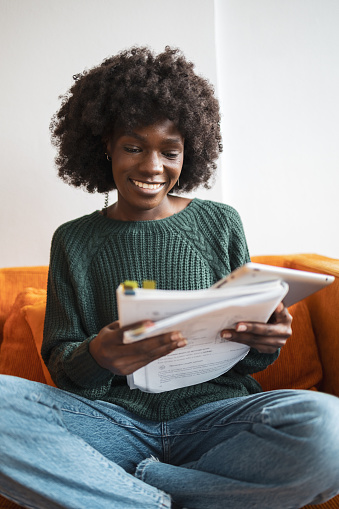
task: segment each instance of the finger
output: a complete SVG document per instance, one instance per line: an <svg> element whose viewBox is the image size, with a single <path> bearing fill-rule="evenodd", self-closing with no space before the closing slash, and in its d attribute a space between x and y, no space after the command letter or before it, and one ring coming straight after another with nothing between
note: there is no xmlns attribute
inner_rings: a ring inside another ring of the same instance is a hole
<svg viewBox="0 0 339 509"><path fill-rule="evenodd" d="M286 338L290 336L292 332L290 322L286 323L285 321L283 322L278 322L273 324L269 323L265 324L257 322L241 323L237 324L235 329L237 333L242 333L246 332L246 334L250 333L258 336L271 337L269 336L275 337L274 336Z"/></svg>
<svg viewBox="0 0 339 509"><path fill-rule="evenodd" d="M153 361L170 353L176 349L181 348L187 344L187 342L180 333L170 333L162 336L171 336L170 342L168 338L150 338L151 340L156 339L163 339L164 341L162 344L156 343L156 346L153 346L153 341L145 340L132 344L127 345L122 347L124 350L125 355L121 357L115 362L114 368L114 372L124 375L131 373Z"/></svg>
<svg viewBox="0 0 339 509"><path fill-rule="evenodd" d="M255 348L260 345L264 347L266 346L270 348L276 348L274 349L280 348L284 346L288 338L287 337L275 336L269 337L265 336L254 336L250 334L244 334L240 336L234 335L233 334L232 338L226 338L230 341L248 345Z"/></svg>
<svg viewBox="0 0 339 509"><path fill-rule="evenodd" d="M159 348L155 350L150 351L146 353L142 356L138 356L133 358L129 358L130 363L128 364L128 368L129 374L145 366L151 362L159 359L167 355L173 351L180 347L168 345Z"/></svg>
<svg viewBox="0 0 339 509"><path fill-rule="evenodd" d="M117 320L111 323L107 326L110 330L116 330L120 328L119 321L120 320Z"/></svg>
<svg viewBox="0 0 339 509"><path fill-rule="evenodd" d="M132 343L134 345L140 348L140 352L151 350L155 349L164 345L167 345L175 343L180 345L182 341L186 341L180 331L173 331L171 332L162 334L155 336L136 342Z"/></svg>
<svg viewBox="0 0 339 509"><path fill-rule="evenodd" d="M146 328L155 324L151 321L150 320L146 320L135 322L132 324L127 325L129 326L120 327L119 321L117 320L107 325L107 328L111 330L115 330L119 329L123 332L129 330L139 329L140 328L144 326Z"/></svg>
<svg viewBox="0 0 339 509"><path fill-rule="evenodd" d="M287 309L282 302L281 302L272 315L268 321L268 323L291 323L292 321L292 317Z"/></svg>
<svg viewBox="0 0 339 509"><path fill-rule="evenodd" d="M124 353L124 357L128 357L134 364L134 359L142 361L140 362L146 363L160 356L165 355L175 349L185 346L187 342L180 332L174 331L175 332L168 333L129 344L122 349Z"/></svg>
<svg viewBox="0 0 339 509"><path fill-rule="evenodd" d="M146 329L154 324L154 322L147 320L136 322L127 326L120 327L119 321L112 322L104 328L106 333L106 337L111 343L118 344L122 344L124 341L124 332L130 330Z"/></svg>
<svg viewBox="0 0 339 509"><path fill-rule="evenodd" d="M286 344L287 338L275 337L259 337L251 335L243 335L241 337L234 335L230 338L227 338L228 340L249 346L250 348L254 348L258 351L262 353L273 353L280 348L281 348Z"/></svg>
<svg viewBox="0 0 339 509"><path fill-rule="evenodd" d="M221 331L221 336L227 339L244 338L246 339L251 336L264 337L277 337L288 338L292 332L290 324L283 323L269 324L265 324L257 322L242 322L237 324L234 330L229 329Z"/></svg>
<svg viewBox="0 0 339 509"><path fill-rule="evenodd" d="M279 313L282 312L285 308L284 304L282 303L284 302L280 302L277 307L275 311L275 312Z"/></svg>

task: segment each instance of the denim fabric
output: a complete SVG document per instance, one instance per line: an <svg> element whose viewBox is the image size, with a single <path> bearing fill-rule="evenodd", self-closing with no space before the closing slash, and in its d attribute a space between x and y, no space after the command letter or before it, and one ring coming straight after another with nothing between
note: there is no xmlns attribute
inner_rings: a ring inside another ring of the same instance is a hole
<svg viewBox="0 0 339 509"><path fill-rule="evenodd" d="M311 503L321 503L339 492L339 398L308 391L276 391L207 404L176 419L165 422L154 422L141 419L120 407L101 401L91 401L46 385L8 376L0 376L0 493L30 508L107 509L171 508L171 497L178 505L193 509L270 509L298 508Z"/></svg>

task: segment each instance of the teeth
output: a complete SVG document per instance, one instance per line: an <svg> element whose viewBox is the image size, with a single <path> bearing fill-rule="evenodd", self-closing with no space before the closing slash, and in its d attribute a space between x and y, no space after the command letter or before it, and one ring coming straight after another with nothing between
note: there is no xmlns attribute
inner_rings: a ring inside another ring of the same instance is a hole
<svg viewBox="0 0 339 509"><path fill-rule="evenodd" d="M137 186L144 189L158 189L163 185L159 183L157 184L150 184L138 181L132 179L133 183Z"/></svg>

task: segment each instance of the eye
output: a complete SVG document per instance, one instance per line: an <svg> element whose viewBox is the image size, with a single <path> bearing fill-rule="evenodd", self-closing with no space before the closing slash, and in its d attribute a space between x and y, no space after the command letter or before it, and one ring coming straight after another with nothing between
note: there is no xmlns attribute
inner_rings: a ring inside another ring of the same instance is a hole
<svg viewBox="0 0 339 509"><path fill-rule="evenodd" d="M179 153L175 152L166 152L164 153L165 157L166 157L170 159L176 159L179 155Z"/></svg>
<svg viewBox="0 0 339 509"><path fill-rule="evenodd" d="M124 146L124 151L126 151L128 153L132 153L132 154L141 152L141 149L139 147L133 146Z"/></svg>

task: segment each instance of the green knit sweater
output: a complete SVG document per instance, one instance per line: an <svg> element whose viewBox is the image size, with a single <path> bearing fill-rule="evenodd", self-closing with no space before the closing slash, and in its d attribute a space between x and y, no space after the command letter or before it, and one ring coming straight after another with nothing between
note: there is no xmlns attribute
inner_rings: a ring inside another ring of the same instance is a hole
<svg viewBox="0 0 339 509"><path fill-rule="evenodd" d="M137 389L131 391L126 382L126 377L115 375L98 365L89 352L89 343L103 327L117 319L116 289L123 280L136 280L141 284L144 279L156 280L158 288L188 290L207 288L235 268L250 260L240 217L234 209L224 204L194 199L183 211L162 220L127 222L109 219L98 211L67 223L58 228L54 235L52 243L47 298L47 304L42 355L57 386L63 389L90 399L99 399L119 405L144 418L155 420L166 420L175 418L205 403L222 399L246 395L260 391L260 386L249 374L262 370L275 360L278 355L260 354L253 350L231 370L216 379L197 385L158 394L145 393Z"/></svg>

